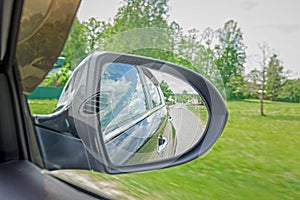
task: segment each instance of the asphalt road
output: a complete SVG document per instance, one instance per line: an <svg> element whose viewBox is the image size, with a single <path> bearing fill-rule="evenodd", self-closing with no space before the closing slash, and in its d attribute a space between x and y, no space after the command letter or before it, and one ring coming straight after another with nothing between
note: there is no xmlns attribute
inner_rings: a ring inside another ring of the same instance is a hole
<svg viewBox="0 0 300 200"><path fill-rule="evenodd" d="M176 130L177 141L176 154L177 155L182 153L193 146L199 140L203 133L205 127L203 122L194 113L189 110L188 109L185 104L180 103L170 107L170 115L172 116L173 120L173 124Z"/></svg>

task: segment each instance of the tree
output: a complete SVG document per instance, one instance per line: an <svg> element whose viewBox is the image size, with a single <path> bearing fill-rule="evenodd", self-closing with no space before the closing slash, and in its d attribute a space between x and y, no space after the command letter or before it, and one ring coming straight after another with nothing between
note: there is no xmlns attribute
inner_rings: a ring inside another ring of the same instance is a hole
<svg viewBox="0 0 300 200"><path fill-rule="evenodd" d="M170 100L169 99L174 97L174 94L172 90L170 89L168 84L164 81L163 80L160 84L160 87L162 91L166 101Z"/></svg>
<svg viewBox="0 0 300 200"><path fill-rule="evenodd" d="M176 94L177 98L177 102L183 103L187 103L189 99L188 100L189 97L188 92L185 90L183 90L181 94Z"/></svg>
<svg viewBox="0 0 300 200"><path fill-rule="evenodd" d="M67 82L72 73L70 69L70 65L69 63L59 68L59 70L55 73L51 75L46 77L44 81L42 83L43 86L63 87Z"/></svg>
<svg viewBox="0 0 300 200"><path fill-rule="evenodd" d="M93 17L92 17L87 21L83 22L83 24L85 27L85 33L87 40L87 47L86 51L88 55L90 53L92 52L99 47L99 42L101 38L103 30L105 29L107 24L103 21L99 21L99 20Z"/></svg>
<svg viewBox="0 0 300 200"><path fill-rule="evenodd" d="M273 51L266 43L262 43L258 45L262 55L261 55L259 59L260 71L260 87L258 93L259 91L260 99L260 112L261 116L265 116L264 111L264 101L266 90L266 85L267 77L266 79L267 66L267 62L268 64Z"/></svg>
<svg viewBox="0 0 300 200"><path fill-rule="evenodd" d="M239 74L232 76L229 83L227 85L227 91L230 95L229 98L232 99L243 99L246 95L245 96L246 90L246 83L242 74Z"/></svg>
<svg viewBox="0 0 300 200"><path fill-rule="evenodd" d="M268 96L269 96L271 100L275 100L277 99L280 92L282 86L284 82L285 78L283 74L283 67L281 63L276 54L273 54L270 59L268 66L266 70L266 92Z"/></svg>
<svg viewBox="0 0 300 200"><path fill-rule="evenodd" d="M175 42L174 35L176 35L180 29L177 23L168 23L168 12L169 8L168 4L168 0L160 0L156 1L148 0L123 0L123 5L118 10L116 15L113 20L113 24L108 25L104 30L102 35L104 39L101 43L101 46L103 50L147 56L172 62L178 60L174 54L175 50Z"/></svg>
<svg viewBox="0 0 300 200"><path fill-rule="evenodd" d="M289 101L294 102L300 103L300 79L289 79L291 80L286 80L282 86L282 88L280 92L279 93L278 98L281 100Z"/></svg>
<svg viewBox="0 0 300 200"><path fill-rule="evenodd" d="M204 32L200 34L198 30L195 29L189 30L187 34L181 33L179 42L177 46L176 45L178 54L187 59L188 63L183 61L176 63L186 67L204 76L214 84L224 97L226 96L224 90L224 85L221 76L220 72L215 64L216 56L214 49L214 46L217 41L216 32L211 28L206 28Z"/></svg>
<svg viewBox="0 0 300 200"><path fill-rule="evenodd" d="M261 72L259 70L255 69L253 69L246 77L247 80L246 85L245 92L247 93L246 97L247 96L251 98L257 98L258 96L258 92L260 88Z"/></svg>
<svg viewBox="0 0 300 200"><path fill-rule="evenodd" d="M154 27L167 28L168 26L167 21L168 15L167 13L169 9L168 4L168 0L159 0L155 1L149 0L123 0L123 6L119 8L117 13L114 19L114 28L116 32L121 32L133 29L139 28L150 27Z"/></svg>
<svg viewBox="0 0 300 200"><path fill-rule="evenodd" d="M182 34L180 40L181 38L179 45L179 54L186 58L187 59L193 62L195 59L197 53L198 53L200 46L200 42L198 36L199 31L195 29L192 29L188 31L188 34Z"/></svg>
<svg viewBox="0 0 300 200"><path fill-rule="evenodd" d="M226 91L227 97L230 99L234 99L239 97L239 94L237 97L238 88L234 87L238 84L234 83L229 83L232 81L236 82L238 80L240 81L239 84L244 84L243 76L244 70L244 65L246 57L245 46L243 43L243 35L240 29L235 21L231 20L227 21L223 28L217 31L219 40L219 44L215 46L216 59L215 62L217 67L221 74L222 78Z"/></svg>
<svg viewBox="0 0 300 200"><path fill-rule="evenodd" d="M72 67L76 67L87 55L87 50L86 52L88 42L88 38L86 36L86 27L76 18L73 23L72 27L65 45L61 54L66 58L66 63L69 63Z"/></svg>

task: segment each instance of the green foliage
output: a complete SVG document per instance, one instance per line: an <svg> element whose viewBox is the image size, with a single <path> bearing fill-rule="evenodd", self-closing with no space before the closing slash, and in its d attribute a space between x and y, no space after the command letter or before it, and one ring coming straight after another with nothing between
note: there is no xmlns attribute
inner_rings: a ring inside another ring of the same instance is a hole
<svg viewBox="0 0 300 200"><path fill-rule="evenodd" d="M65 58L66 56L66 63L70 64L73 68L77 66L87 55L87 53L88 39L86 35L87 29L84 24L80 23L77 17L74 21L70 31L69 35L62 52L61 53Z"/></svg>
<svg viewBox="0 0 300 200"><path fill-rule="evenodd" d="M176 94L176 102L179 103L187 103L189 99L189 95L187 91L185 90L183 90L181 94Z"/></svg>
<svg viewBox="0 0 300 200"><path fill-rule="evenodd" d="M100 48L100 45L101 39L104 36L103 31L106 30L109 25L109 24L103 21L99 21L99 20L93 17L92 17L87 21L83 22L83 24L85 28L85 35L87 39L87 47L86 51L88 55L89 53L93 52L96 49Z"/></svg>
<svg viewBox="0 0 300 200"><path fill-rule="evenodd" d="M73 68L84 58L93 51L98 50L110 51L140 55L172 62L190 69L204 76L214 84L224 97L230 100L235 99L242 99L247 97L258 98L257 90L266 90L271 99L275 100L279 98L280 88L284 82L284 78L282 74L283 67L276 56L271 59L267 45L265 50L260 47L263 52L263 58L260 64L263 68L263 72L258 70L251 72L253 74L244 77L244 67L246 55L245 48L243 41L243 34L236 21L230 20L226 22L222 28L215 30L208 28L201 33L197 29L192 29L185 33L176 21L169 22L169 12L168 0L160 0L156 1L148 0L123 0L121 6L113 18L112 22L104 22L92 17L88 20L84 22L80 22L76 19L72 27L69 37L62 53L67 58L65 63L70 63ZM54 82L60 78L53 76L50 82Z"/></svg>
<svg viewBox="0 0 300 200"><path fill-rule="evenodd" d="M243 96L241 91L239 85L244 85L243 72L244 74L244 65L246 57L245 46L243 43L243 35L240 29L235 21L231 20L227 21L223 28L218 30L219 44L215 48L216 56L215 63L221 74L224 86L225 86L227 98L232 99L242 98Z"/></svg>
<svg viewBox="0 0 300 200"><path fill-rule="evenodd" d="M226 96L230 99L239 99L244 98L244 91L243 91L245 83L243 75L244 71L244 65L246 56L242 33L236 22L232 20L225 23L224 27L215 31L209 27L200 35L198 30L193 29L188 32L188 34L181 34L180 37L179 43L175 45L177 48L176 52L184 57L191 63L192 67L189 68L201 74L208 79L217 87L224 97ZM223 90L225 86L226 94Z"/></svg>
<svg viewBox="0 0 300 200"><path fill-rule="evenodd" d="M295 79L293 80L286 80L284 84L283 84L280 92L278 96L278 100L280 100L294 102L300 103L300 79Z"/></svg>
<svg viewBox="0 0 300 200"><path fill-rule="evenodd" d="M43 86L61 87L63 87L66 83L71 75L70 64L66 64L66 65L59 68L58 72L54 73L55 74L50 75L47 77L45 79L42 83Z"/></svg>
<svg viewBox="0 0 300 200"><path fill-rule="evenodd" d="M114 25L115 33L119 33L121 32L138 28L153 27L168 28L167 20L168 16L167 13L169 8L167 4L169 0L159 0L155 1L143 0L123 0L123 6L120 7L114 19Z"/></svg>
<svg viewBox="0 0 300 200"><path fill-rule="evenodd" d="M261 44L260 48L262 52L262 55L260 63L262 70L254 69L248 74L246 78L247 79L246 86L244 90L247 97L254 98L259 98L258 90L266 90L267 97L264 94L264 98L269 98L274 101L299 102L300 96L300 83L299 79L293 79L287 80L287 78L283 71L284 69L281 61L276 54L272 54L273 51L265 44Z"/></svg>
<svg viewBox="0 0 300 200"><path fill-rule="evenodd" d="M172 44L170 34L172 34L172 28L167 21L168 16L167 13L168 9L167 0L152 1L146 0L124 0L122 5L114 18L114 23L106 26L101 35L102 37L100 48L101 50L125 53L133 53L139 55L143 55L154 58L165 57L169 56L161 56L161 53L166 54L170 51ZM173 28L174 24L172 24Z"/></svg>
<svg viewBox="0 0 300 200"><path fill-rule="evenodd" d="M259 70L255 69L253 69L246 77L247 80L245 84L246 84L244 92L248 98L258 98L258 91L260 88L259 83L260 85L261 77L261 72Z"/></svg>
<svg viewBox="0 0 300 200"><path fill-rule="evenodd" d="M165 101L169 101L170 98L174 98L174 94L175 95L171 89L170 89L168 84L164 81L163 80L160 84L160 87L162 91L165 98Z"/></svg>
<svg viewBox="0 0 300 200"><path fill-rule="evenodd" d="M280 62L280 61L275 53L274 55L271 56L266 72L266 80L267 78L266 85L266 91L271 100L276 100L278 97L282 86L284 82L285 78L283 74L283 67Z"/></svg>
<svg viewBox="0 0 300 200"><path fill-rule="evenodd" d="M247 86L245 80L244 82L244 77L241 75L233 75L230 79L230 80L227 86L227 90L228 96L226 96L230 99L234 99L237 100L245 98L246 94L246 90Z"/></svg>

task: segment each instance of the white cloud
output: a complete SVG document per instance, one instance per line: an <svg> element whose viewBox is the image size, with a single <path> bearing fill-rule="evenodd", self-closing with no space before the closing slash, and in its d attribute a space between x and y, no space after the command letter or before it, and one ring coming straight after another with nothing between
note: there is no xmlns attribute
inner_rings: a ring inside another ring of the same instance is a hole
<svg viewBox="0 0 300 200"><path fill-rule="evenodd" d="M259 3L255 1L245 1L241 3L241 7L245 10L247 11L251 11L253 9L258 6Z"/></svg>

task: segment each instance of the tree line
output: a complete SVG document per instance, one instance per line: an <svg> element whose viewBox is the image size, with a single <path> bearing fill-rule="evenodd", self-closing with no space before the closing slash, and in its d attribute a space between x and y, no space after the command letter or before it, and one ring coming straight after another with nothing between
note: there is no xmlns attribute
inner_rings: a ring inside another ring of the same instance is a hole
<svg viewBox="0 0 300 200"><path fill-rule="evenodd" d="M193 29L185 33L178 23L169 19L169 11L168 0L159 0L155 1L143 0L123 0L122 5L118 10L116 15L109 22L101 21L93 17L86 21L80 22L77 18L75 20L64 48L61 54L66 58L66 65L74 67L78 65L86 56L96 50L114 51L124 53L129 53L151 57L175 63L186 67L199 73L211 81L219 90L222 95L229 100L236 100L248 98L259 98L263 101L264 99L289 101L296 102L300 102L300 79L289 79L285 73L283 63L280 59L278 54L265 43L259 44L260 51L258 57L257 64L251 72L245 73L246 56L246 48L244 41L243 33L236 21L232 20L227 21L224 26L218 29L206 28L203 32Z"/></svg>

